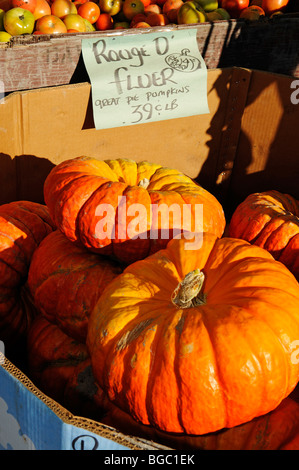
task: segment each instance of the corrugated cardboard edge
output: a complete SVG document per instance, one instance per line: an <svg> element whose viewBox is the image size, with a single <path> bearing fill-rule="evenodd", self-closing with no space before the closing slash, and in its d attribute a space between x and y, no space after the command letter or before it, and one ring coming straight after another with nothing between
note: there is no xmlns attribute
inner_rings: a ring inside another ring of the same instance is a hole
<svg viewBox="0 0 299 470"><path fill-rule="evenodd" d="M6 371L20 382L29 392L33 394L45 404L60 419L65 423L83 429L87 430L92 433L96 434L106 439L111 440L132 450L170 450L170 448L148 440L123 434L116 429L93 420L86 418L74 415L58 403L46 395L34 385L32 381L19 369L5 357L3 361L1 359L1 365Z"/></svg>

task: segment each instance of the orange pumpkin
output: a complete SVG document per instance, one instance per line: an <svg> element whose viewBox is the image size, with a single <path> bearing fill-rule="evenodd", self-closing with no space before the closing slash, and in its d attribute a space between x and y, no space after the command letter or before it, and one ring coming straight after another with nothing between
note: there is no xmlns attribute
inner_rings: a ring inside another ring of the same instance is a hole
<svg viewBox="0 0 299 470"><path fill-rule="evenodd" d="M107 287L95 307L89 319L87 342L96 381L112 402L139 422L169 432L199 435L238 425L273 410L297 385L299 369L296 351L299 334L299 284L285 266L278 262L265 250L242 240L227 238L218 239L215 235L204 233L202 247L194 251L185 249L186 240L171 240L165 249L145 259L132 264Z"/></svg>
<svg viewBox="0 0 299 470"><path fill-rule="evenodd" d="M28 286L37 309L52 323L57 325L67 334L79 341L84 342L86 337L88 320L90 313L103 290L116 276L122 272L122 267L115 261L87 251L84 247L78 247L71 242L57 229L46 237L35 252L30 267L28 277Z"/></svg>
<svg viewBox="0 0 299 470"><path fill-rule="evenodd" d="M275 259L285 264L288 268L295 276L299 281L299 201L290 195L284 194L274 190L265 192L251 194L235 209L229 225L229 236L244 239L269 251Z"/></svg>
<svg viewBox="0 0 299 470"><path fill-rule="evenodd" d="M13 347L23 339L35 313L35 309L28 294L27 283L27 276L32 257L34 252L46 235L54 230L54 225L49 215L47 207L41 204L27 201L16 201L0 206L0 338L5 344L7 350Z"/></svg>
<svg viewBox="0 0 299 470"><path fill-rule="evenodd" d="M30 378L40 390L73 413L95 419L101 419L105 411L105 407L108 400L104 397L103 393L96 384L92 372L90 358L85 344L75 340L70 336L66 334L56 325L50 323L47 319L40 315L35 318L30 327L27 338L27 373Z"/></svg>
<svg viewBox="0 0 299 470"><path fill-rule="evenodd" d="M214 196L179 171L148 162L140 162L124 159L101 161L86 157L80 157L63 162L52 169L44 184L44 197L50 213L58 228L72 241L83 245L92 251L115 257L119 260L128 264L136 260L141 259L165 246L174 235L183 232L210 231L221 237L225 227L225 220L222 207ZM203 208L203 214L199 211Z"/></svg>

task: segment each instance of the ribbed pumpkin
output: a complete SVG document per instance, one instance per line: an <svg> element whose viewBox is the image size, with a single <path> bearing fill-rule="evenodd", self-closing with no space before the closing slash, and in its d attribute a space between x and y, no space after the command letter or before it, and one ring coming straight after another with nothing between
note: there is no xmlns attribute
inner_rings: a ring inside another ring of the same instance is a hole
<svg viewBox="0 0 299 470"><path fill-rule="evenodd" d="M84 416L93 417L93 419L100 419L103 415L105 410L104 406L107 400L95 382L92 372L90 358L85 344L75 340L71 336L67 335L56 325L50 323L47 319L40 315L35 318L29 329L27 340L27 359L28 375L33 382L47 395L64 406L73 413Z"/></svg>
<svg viewBox="0 0 299 470"><path fill-rule="evenodd" d="M89 250L113 256L119 260L128 264L144 257L166 246L168 240L181 231L210 231L218 236L222 236L225 226L225 220L222 207L214 196L179 171L148 162L137 162L126 159L108 160L102 161L86 157L79 157L61 163L52 169L44 184L44 197L50 213L58 227L71 241L82 244ZM203 217L198 210L203 207Z"/></svg>
<svg viewBox="0 0 299 470"><path fill-rule="evenodd" d="M60 231L56 230L45 238L33 255L28 277L28 284L34 303L39 311L52 323L58 325L67 334L80 341L84 342L86 337L88 320L90 314L96 302L104 289L116 276L122 272L122 268L118 262L90 252L83 247L79 247L69 241Z"/></svg>
<svg viewBox="0 0 299 470"><path fill-rule="evenodd" d="M273 410L296 386L299 375L299 366L294 354L299 336L299 284L285 266L278 262L265 250L242 240L227 238L219 239L205 232L201 249L185 250L185 240L171 240L165 249L145 259L132 264L106 288L90 317L87 339L95 379L111 401L138 421L164 431L189 434L203 434L238 425Z"/></svg>
<svg viewBox="0 0 299 470"><path fill-rule="evenodd" d="M273 190L271 191L250 194L235 210L229 225L229 236L244 239L269 251L275 259L285 264L296 277L299 281L299 201L290 195L281 193L277 191Z"/></svg>
<svg viewBox="0 0 299 470"><path fill-rule="evenodd" d="M55 227L49 215L47 207L41 204L28 201L18 201L5 204L0 206L0 339L4 342L7 351L23 338L31 321L34 314L34 307L31 302L28 294L26 282L29 268L33 254L41 242Z"/></svg>

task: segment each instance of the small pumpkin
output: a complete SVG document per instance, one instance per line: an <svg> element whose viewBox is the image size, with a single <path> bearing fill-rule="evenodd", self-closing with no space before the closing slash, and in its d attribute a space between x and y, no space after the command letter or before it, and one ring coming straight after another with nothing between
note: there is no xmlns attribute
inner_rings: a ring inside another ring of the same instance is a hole
<svg viewBox="0 0 299 470"><path fill-rule="evenodd" d="M185 240L172 239L165 249L143 260L138 261L127 267L122 274L110 283L96 305L89 319L87 342L96 381L112 402L139 422L167 432L200 435L239 425L274 409L294 388L298 382L299 365L293 356L299 336L299 284L284 265L276 261L266 250L239 239L220 238L204 232L201 249L185 250Z"/></svg>
<svg viewBox="0 0 299 470"><path fill-rule="evenodd" d="M290 195L273 190L269 191L250 194L236 209L233 214L230 222L228 232L229 236L244 239L251 243L264 248L270 252L275 259L285 264L288 268L295 276L299 281L299 201Z"/></svg>
<svg viewBox="0 0 299 470"><path fill-rule="evenodd" d="M58 228L73 242L84 245L89 250L114 257L127 264L147 256L166 246L167 242L176 234L184 232L210 231L218 236L222 236L225 226L225 219L222 206L214 196L179 171L148 162L137 162L127 159L107 160L103 161L86 157L78 157L61 163L52 169L44 184L44 197L50 213ZM198 209L203 208L203 215Z"/></svg>
<svg viewBox="0 0 299 470"><path fill-rule="evenodd" d="M122 268L120 264L108 258L89 252L83 247L79 247L69 241L61 231L57 230L47 235L33 255L28 275L28 285L35 305L39 312L47 318L50 323L56 324L67 334L79 341L84 342L86 337L88 320L90 313L103 290L116 276L122 272Z"/></svg>
<svg viewBox="0 0 299 470"><path fill-rule="evenodd" d="M5 344L7 350L12 349L14 345L21 341L24 337L35 313L35 309L31 301L27 285L27 276L32 257L34 252L45 237L55 229L46 206L41 204L28 201L15 201L0 206L0 338Z"/></svg>

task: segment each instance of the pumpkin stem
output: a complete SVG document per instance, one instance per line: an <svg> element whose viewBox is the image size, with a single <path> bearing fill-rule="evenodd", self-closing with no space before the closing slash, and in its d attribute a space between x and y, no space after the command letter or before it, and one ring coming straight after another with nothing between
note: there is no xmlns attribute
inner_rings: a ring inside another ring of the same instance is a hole
<svg viewBox="0 0 299 470"><path fill-rule="evenodd" d="M143 179L139 181L138 186L140 187L144 187L142 188L147 189L147 186L148 188L150 181L148 180L150 179L144 178Z"/></svg>
<svg viewBox="0 0 299 470"><path fill-rule="evenodd" d="M196 270L189 272L185 277L178 285L174 291L172 295L171 300L174 305L179 308L186 308L195 307L206 303L206 295L201 291L205 277L202 271L196 268Z"/></svg>

